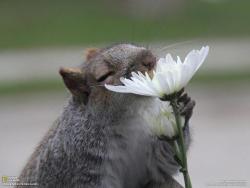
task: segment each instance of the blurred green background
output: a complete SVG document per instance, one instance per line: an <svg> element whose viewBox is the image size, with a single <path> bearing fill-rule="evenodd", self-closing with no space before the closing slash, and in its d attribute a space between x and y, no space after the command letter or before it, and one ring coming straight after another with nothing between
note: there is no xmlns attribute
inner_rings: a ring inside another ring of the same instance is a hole
<svg viewBox="0 0 250 188"><path fill-rule="evenodd" d="M121 41L136 41L169 40L203 37L220 37L224 38L229 37L249 37L250 33L250 26L249 22L250 18L250 1L242 0L195 0L187 1L183 0L169 1L160 1L138 0L138 2L131 0L124 1L114 0L109 0L103 1L97 0L87 1L75 0L71 1L65 0L25 0L21 1L17 0L1 0L0 3L0 45L1 49L12 48L70 45L84 45L88 44Z"/></svg>

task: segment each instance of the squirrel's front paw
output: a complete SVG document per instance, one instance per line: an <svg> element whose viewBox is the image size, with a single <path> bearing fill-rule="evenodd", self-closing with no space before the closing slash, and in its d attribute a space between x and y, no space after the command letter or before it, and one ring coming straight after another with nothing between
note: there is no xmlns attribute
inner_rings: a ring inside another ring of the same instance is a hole
<svg viewBox="0 0 250 188"><path fill-rule="evenodd" d="M179 109L180 113L185 119L185 124L186 126L188 122L192 115L194 106L195 106L195 101L190 98L187 94L183 92L178 98Z"/></svg>

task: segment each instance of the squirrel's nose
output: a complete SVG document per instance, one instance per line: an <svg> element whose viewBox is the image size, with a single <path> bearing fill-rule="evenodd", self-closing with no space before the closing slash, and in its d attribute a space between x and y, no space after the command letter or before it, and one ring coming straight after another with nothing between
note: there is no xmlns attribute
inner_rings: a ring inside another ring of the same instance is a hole
<svg viewBox="0 0 250 188"><path fill-rule="evenodd" d="M156 64L156 58L153 56L148 56L144 58L142 62L142 65L146 67L150 70L154 69L154 68Z"/></svg>

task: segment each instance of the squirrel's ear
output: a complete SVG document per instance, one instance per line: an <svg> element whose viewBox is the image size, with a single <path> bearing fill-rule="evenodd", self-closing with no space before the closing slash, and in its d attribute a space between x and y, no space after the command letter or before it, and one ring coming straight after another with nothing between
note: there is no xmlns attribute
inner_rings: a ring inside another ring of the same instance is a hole
<svg viewBox="0 0 250 188"><path fill-rule="evenodd" d="M61 67L59 71L60 75L61 75L66 86L74 96L77 96L82 98L84 103L86 104L88 100L89 92L90 94L89 88L86 81L85 73L79 68L65 68Z"/></svg>
<svg viewBox="0 0 250 188"><path fill-rule="evenodd" d="M97 55L97 54L99 50L98 48L88 48L88 50L87 48L85 52L86 58L86 60L88 60L92 58L96 55Z"/></svg>

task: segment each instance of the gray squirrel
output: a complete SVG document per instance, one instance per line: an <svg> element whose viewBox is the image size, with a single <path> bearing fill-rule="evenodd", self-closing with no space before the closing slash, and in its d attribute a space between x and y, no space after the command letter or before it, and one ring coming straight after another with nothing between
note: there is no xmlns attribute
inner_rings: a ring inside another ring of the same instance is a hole
<svg viewBox="0 0 250 188"><path fill-rule="evenodd" d="M19 179L19 183L36 183L36 187L57 187L61 188L65 187L78 188L76 187L89 188L181 188L182 186L171 176L180 170L177 163L174 159L174 153L172 148L166 140L162 140L151 134L149 129L145 125L145 121L140 112L146 109L153 109L152 106L157 106L160 100L151 97L139 96L132 94L124 94L108 91L104 86L105 83L116 85L120 84L120 77L124 77L129 78L132 71L138 71L152 73L156 65L156 58L150 50L140 46L129 44L118 44L102 49L90 49L87 54L85 62L80 66L76 68L60 68L60 73L66 86L71 93L71 97L62 114L57 120L39 144L21 173ZM185 93L179 97L180 110L185 120L184 133L187 149L190 144L189 122L195 103ZM25 187L20 185L16 187Z"/></svg>

